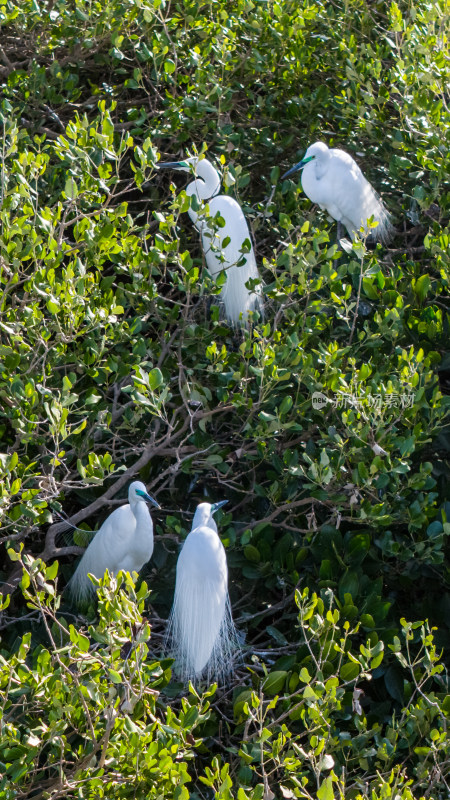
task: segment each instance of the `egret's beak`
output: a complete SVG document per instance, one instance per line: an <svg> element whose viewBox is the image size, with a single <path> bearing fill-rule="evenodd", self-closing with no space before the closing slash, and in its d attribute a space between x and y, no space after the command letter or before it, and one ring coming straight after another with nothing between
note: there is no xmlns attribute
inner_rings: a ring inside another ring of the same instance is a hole
<svg viewBox="0 0 450 800"><path fill-rule="evenodd" d="M181 161L177 162L161 162L156 165L156 169L163 169L167 168L176 170L191 171L189 166L186 162ZM150 180L142 183L140 188L144 190L153 184L151 180Z"/></svg>
<svg viewBox="0 0 450 800"><path fill-rule="evenodd" d="M167 168L184 170L189 169L189 165L182 161L180 162L162 162L157 165L158 170L159 169L163 169Z"/></svg>
<svg viewBox="0 0 450 800"><path fill-rule="evenodd" d="M136 490L136 493L152 504L156 509L161 510L160 506L155 499L150 496L147 492L139 491L141 490Z"/></svg>
<svg viewBox="0 0 450 800"><path fill-rule="evenodd" d="M223 500L221 501L220 501L211 505L211 514L214 514L216 511L230 501L226 500Z"/></svg>
<svg viewBox="0 0 450 800"><path fill-rule="evenodd" d="M311 156L307 158L304 158L281 176L281 180L286 178L298 171L304 168L306 164L312 160L315 156Z"/></svg>

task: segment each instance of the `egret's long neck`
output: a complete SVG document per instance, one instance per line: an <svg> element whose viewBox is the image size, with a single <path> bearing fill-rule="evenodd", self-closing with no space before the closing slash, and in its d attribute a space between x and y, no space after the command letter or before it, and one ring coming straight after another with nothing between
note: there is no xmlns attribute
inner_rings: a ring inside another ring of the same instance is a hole
<svg viewBox="0 0 450 800"><path fill-rule="evenodd" d="M201 160L196 166L196 176L193 182L188 185L186 189L186 194L190 197L194 194L200 204L214 197L220 190L220 178L217 172L211 164L206 160ZM198 214L194 209L190 208L188 213L194 224L200 229L204 226L201 223L197 224Z"/></svg>
<svg viewBox="0 0 450 800"><path fill-rule="evenodd" d="M131 507L133 513L136 519L136 526L138 530L144 528L142 529L150 528L152 535L153 533L153 526L150 513L148 508L145 502L135 502Z"/></svg>
<svg viewBox="0 0 450 800"><path fill-rule="evenodd" d="M199 510L197 509L193 519L192 530L196 528L201 526L205 526L211 528L215 533L219 533L218 532L217 526L211 514L210 513L206 513L203 509Z"/></svg>

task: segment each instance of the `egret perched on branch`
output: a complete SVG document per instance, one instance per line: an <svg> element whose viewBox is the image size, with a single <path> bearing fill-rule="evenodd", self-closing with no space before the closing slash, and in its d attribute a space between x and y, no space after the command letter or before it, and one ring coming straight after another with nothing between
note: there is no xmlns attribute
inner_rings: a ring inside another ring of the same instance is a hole
<svg viewBox="0 0 450 800"><path fill-rule="evenodd" d="M88 572L99 578L103 578L106 569L115 576L120 570L139 572L142 567L152 556L154 544L152 520L146 502L147 501L159 509L159 504L147 493L145 485L139 481L131 482L128 493L129 503L114 510L106 519L88 546L80 561L76 570L68 584L69 589L76 602L83 604L96 592L95 587L88 576Z"/></svg>
<svg viewBox="0 0 450 800"><path fill-rule="evenodd" d="M234 326L247 325L249 312L258 311L262 316L263 308L261 285L249 290L246 285L249 280L260 280L248 226L240 205L232 198L226 195L219 195L221 181L218 173L208 160L194 156L178 162L168 162L157 165L161 169L170 168L194 173L194 180L186 187L186 195L196 197L197 203L191 204L188 213L200 235L208 269L214 279L225 269L227 279L220 296L223 303L228 321Z"/></svg>
<svg viewBox="0 0 450 800"><path fill-rule="evenodd" d="M361 227L375 240L386 244L394 233L389 213L353 158L343 150L335 148L330 149L322 142L315 142L307 150L303 159L284 174L283 179L302 169L302 188L309 199L317 204L338 222L338 238L340 238L340 222L344 225L353 240ZM379 224L374 228L370 228L366 222L371 217Z"/></svg>
<svg viewBox="0 0 450 800"><path fill-rule="evenodd" d="M175 660L175 670L183 681L198 680L204 676L208 681L223 679L232 668L233 656L238 646L237 634L232 618L228 592L228 573L225 550L220 540L213 514L228 501L222 501L214 504L202 503L196 508L191 531L185 541L177 562L175 596L168 624L166 639L169 649Z"/></svg>

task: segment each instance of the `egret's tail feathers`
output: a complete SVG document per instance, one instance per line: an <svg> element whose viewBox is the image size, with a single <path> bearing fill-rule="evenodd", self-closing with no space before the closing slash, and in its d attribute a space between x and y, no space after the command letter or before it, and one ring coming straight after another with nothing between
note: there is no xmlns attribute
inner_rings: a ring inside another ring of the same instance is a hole
<svg viewBox="0 0 450 800"><path fill-rule="evenodd" d="M239 647L238 637L233 621L228 596L218 596L216 587L212 582L206 581L200 585L191 581L181 585L177 584L174 603L168 623L165 642L165 650L175 659L174 672L184 682L197 682L201 679L223 683L232 670L235 657Z"/></svg>
<svg viewBox="0 0 450 800"><path fill-rule="evenodd" d="M97 576L99 569L98 564L95 559L95 549L88 547L82 557L75 571L66 587L76 605L81 606L86 605L95 595L97 589L89 577L89 573Z"/></svg>
<svg viewBox="0 0 450 800"><path fill-rule="evenodd" d="M261 283L252 290L245 285L251 280L261 280L254 259L248 259L245 265L240 266L234 265L226 270L227 279L221 293L221 298L225 307L225 311L228 321L235 327L248 325L248 312L257 312L263 317L263 300Z"/></svg>
<svg viewBox="0 0 450 800"><path fill-rule="evenodd" d="M378 241L385 245L386 245L390 242L394 235L395 229L392 223L392 219L391 215L384 206L380 199L377 212L374 216L378 223L377 228L371 229L370 238L373 241Z"/></svg>
<svg viewBox="0 0 450 800"><path fill-rule="evenodd" d="M216 681L224 683L239 661L241 649L239 635L233 620L231 606L228 595L227 594L224 618L209 661L207 667L207 679L209 682Z"/></svg>
<svg viewBox="0 0 450 800"><path fill-rule="evenodd" d="M86 571L82 564L81 560L79 565L66 586L66 590L70 595L72 600L76 606L81 607L85 606L95 595L96 589L94 585L88 576L89 569Z"/></svg>
<svg viewBox="0 0 450 800"><path fill-rule="evenodd" d="M363 227L370 232L368 237L370 241L376 242L380 242L385 245L389 243L393 236L395 231L392 221L391 214L389 213L380 197L369 183L367 183L368 194L364 199L362 211ZM368 218L372 218L379 223L375 228L370 228L367 224Z"/></svg>

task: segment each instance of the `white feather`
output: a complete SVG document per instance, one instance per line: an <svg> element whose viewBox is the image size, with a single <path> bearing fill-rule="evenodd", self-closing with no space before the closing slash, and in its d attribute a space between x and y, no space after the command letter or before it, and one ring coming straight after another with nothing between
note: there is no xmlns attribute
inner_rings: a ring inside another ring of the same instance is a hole
<svg viewBox="0 0 450 800"><path fill-rule="evenodd" d="M169 650L175 659L175 671L183 681L205 679L209 681L223 680L232 668L234 656L238 646L237 636L232 617L228 594L228 572L225 551L217 532L217 527L213 519L210 504L202 503L198 507L194 517L192 529L185 542L178 559L174 602L169 620L166 638Z"/></svg>
<svg viewBox="0 0 450 800"><path fill-rule="evenodd" d="M247 325L249 312L257 311L263 316L263 304L261 283L254 289L247 288L246 283L251 279L260 280L249 228L240 205L232 198L226 195L218 195L220 188L220 176L208 160L192 157L180 162L178 168L190 171L193 165L195 172L195 179L186 187L186 194L190 196L195 195L201 207L197 212L191 207L188 212L197 230L201 233L202 243L208 270L214 279L224 270L227 279L220 296L223 303L228 321L235 327ZM216 227L211 219L219 213L225 223L224 227Z"/></svg>
<svg viewBox="0 0 450 800"><path fill-rule="evenodd" d="M236 327L247 322L249 312L258 311L262 316L262 297L260 284L253 292L245 286L249 280L260 280L248 226L241 208L233 198L226 196L218 196L208 202L209 217L214 217L218 212L225 221L225 226L218 229L214 235L207 225L201 229L202 243L208 270L214 279L224 269L227 279L220 296L223 302L228 321ZM225 247L222 243L229 238L229 242ZM243 253L244 241L247 245Z"/></svg>
<svg viewBox="0 0 450 800"><path fill-rule="evenodd" d="M151 558L153 551L153 523L146 502L146 498L157 504L147 494L144 483L137 481L130 485L128 494L129 502L113 511L103 523L88 546L68 584L69 591L77 604L84 604L95 592L95 587L88 576L89 572L98 578L103 578L106 568L114 576L121 570L139 572L143 565ZM144 493L145 497L136 493L139 491Z"/></svg>
<svg viewBox="0 0 450 800"><path fill-rule="evenodd" d="M296 167L303 170L301 180L304 192L312 202L316 203L334 219L343 224L353 240L362 226L366 233L370 231L370 235L373 240L387 243L392 236L393 228L390 215L381 200L352 157L344 151L336 148L330 149L323 142L316 142L307 149L303 162L308 161L302 168L301 163ZM368 227L367 220L372 217L379 224L374 228ZM286 173L291 174L295 168Z"/></svg>

